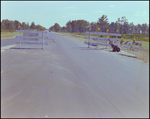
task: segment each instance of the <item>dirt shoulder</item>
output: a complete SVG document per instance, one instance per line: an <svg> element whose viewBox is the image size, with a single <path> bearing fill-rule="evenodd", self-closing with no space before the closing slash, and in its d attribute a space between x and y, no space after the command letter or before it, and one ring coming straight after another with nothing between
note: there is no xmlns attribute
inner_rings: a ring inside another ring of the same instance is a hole
<svg viewBox="0 0 150 119"><path fill-rule="evenodd" d="M126 57L135 58L133 59L138 60L148 65L149 65L149 50L145 51L147 50L141 50L135 49L131 50L127 48L123 48L120 50L130 54L134 55L134 57L130 56L132 57L128 56ZM61 35L64 36L65 36L72 39L73 40L80 41L78 42L83 42L84 44L84 42L89 40L82 38L81 38L75 35L71 34L66 34L56 33ZM106 46L99 46L96 48L106 48Z"/></svg>

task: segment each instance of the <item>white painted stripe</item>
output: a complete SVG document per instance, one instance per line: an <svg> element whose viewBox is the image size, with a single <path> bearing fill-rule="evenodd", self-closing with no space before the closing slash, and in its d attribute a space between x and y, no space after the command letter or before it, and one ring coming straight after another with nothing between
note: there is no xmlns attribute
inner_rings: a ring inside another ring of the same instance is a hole
<svg viewBox="0 0 150 119"><path fill-rule="evenodd" d="M1 49L8 49L17 45L9 45L7 46L2 46Z"/></svg>
<svg viewBox="0 0 150 119"><path fill-rule="evenodd" d="M12 48L10 47L15 47L17 45L7 45L9 46L5 46L1 47L1 52L5 51L6 50Z"/></svg>

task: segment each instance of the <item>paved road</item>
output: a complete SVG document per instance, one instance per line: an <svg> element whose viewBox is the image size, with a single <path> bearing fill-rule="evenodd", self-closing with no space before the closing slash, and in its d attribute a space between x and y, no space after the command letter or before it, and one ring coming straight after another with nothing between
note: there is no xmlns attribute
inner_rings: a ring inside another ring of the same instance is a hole
<svg viewBox="0 0 150 119"><path fill-rule="evenodd" d="M10 45L15 45L13 44L17 43L15 42L20 40L14 38L13 39L9 39L1 40L1 47L7 46Z"/></svg>
<svg viewBox="0 0 150 119"><path fill-rule="evenodd" d="M60 35L51 32L46 35L50 38L46 40L49 44L44 46L44 50L40 49L40 45L37 49L26 48L22 49L17 49L17 45L13 48L9 49L5 49L5 51L1 52L1 117L149 117L149 66L130 58L101 50L97 50L93 47L87 48L87 45L70 39ZM31 45L30 46L36 47L37 46Z"/></svg>

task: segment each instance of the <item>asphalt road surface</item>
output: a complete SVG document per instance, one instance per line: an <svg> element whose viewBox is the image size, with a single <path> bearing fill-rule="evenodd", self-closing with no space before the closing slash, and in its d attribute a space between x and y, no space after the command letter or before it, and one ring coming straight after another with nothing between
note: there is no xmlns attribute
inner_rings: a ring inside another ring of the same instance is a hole
<svg viewBox="0 0 150 119"><path fill-rule="evenodd" d="M19 44L15 45L16 39L11 43L7 40L1 40L1 63L1 117L149 117L149 65L144 64L132 58L119 55L113 52L108 52L101 49L97 50L93 47L88 48L87 45L82 43L54 33L50 32L45 36L48 36L48 40L44 40L49 44L44 46L44 50L41 49L42 45L22 45L25 48L19 49Z"/></svg>

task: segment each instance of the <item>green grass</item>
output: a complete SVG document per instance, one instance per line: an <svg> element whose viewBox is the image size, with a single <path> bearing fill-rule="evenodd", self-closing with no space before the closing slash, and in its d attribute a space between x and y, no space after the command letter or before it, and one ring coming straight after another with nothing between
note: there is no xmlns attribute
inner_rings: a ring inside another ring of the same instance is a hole
<svg viewBox="0 0 150 119"><path fill-rule="evenodd" d="M2 37L7 37L20 34L21 33L9 33L5 34L1 34Z"/></svg>
<svg viewBox="0 0 150 119"><path fill-rule="evenodd" d="M71 33L61 32L57 32L62 34L65 35L69 35Z"/></svg>
<svg viewBox="0 0 150 119"><path fill-rule="evenodd" d="M124 34L123 36L124 38L128 38L133 39L134 38L138 41L145 41L149 42L149 34L132 34L132 36L128 34Z"/></svg>
<svg viewBox="0 0 150 119"><path fill-rule="evenodd" d="M142 41L142 48L147 49L145 50L149 50L149 42L145 41Z"/></svg>
<svg viewBox="0 0 150 119"><path fill-rule="evenodd" d="M14 32L1 32L1 40L5 39L9 39L14 38L16 37L12 35L17 35L21 33L16 32L18 33ZM23 34L22 32L21 34Z"/></svg>

